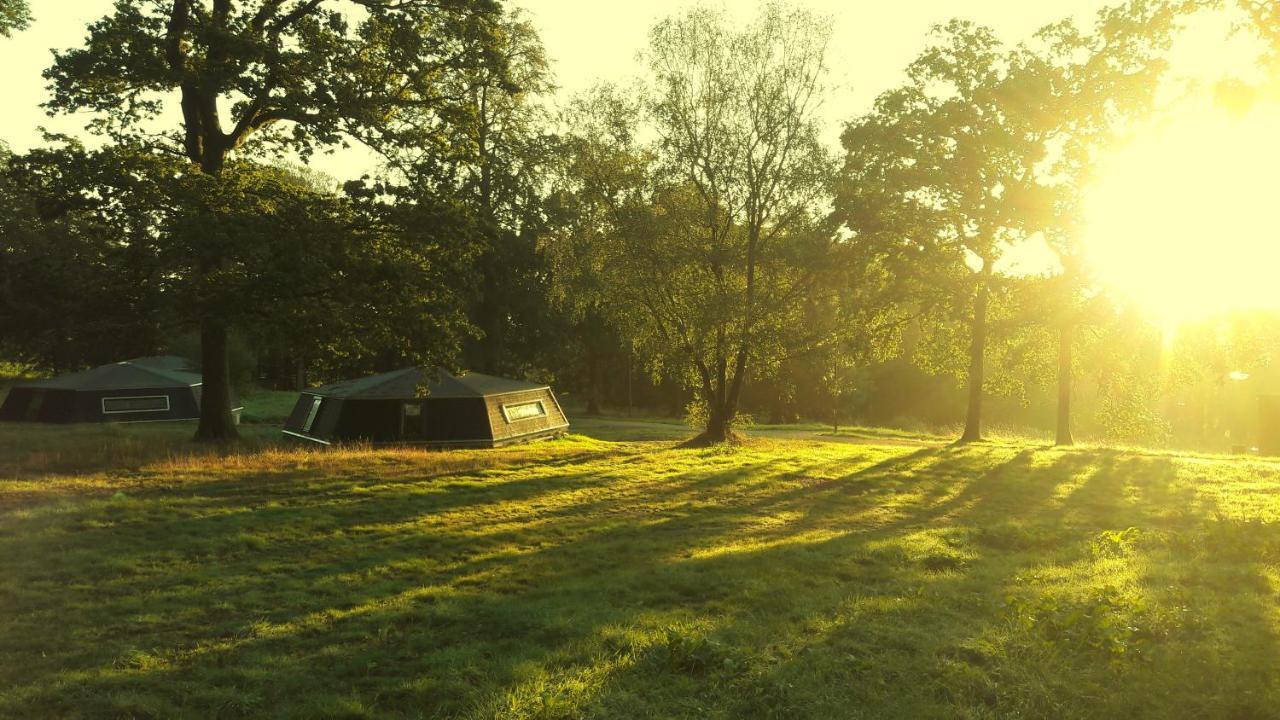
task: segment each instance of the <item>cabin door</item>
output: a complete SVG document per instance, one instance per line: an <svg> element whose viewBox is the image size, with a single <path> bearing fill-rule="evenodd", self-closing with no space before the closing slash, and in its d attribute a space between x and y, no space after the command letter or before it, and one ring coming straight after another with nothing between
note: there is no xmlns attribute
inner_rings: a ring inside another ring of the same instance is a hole
<svg viewBox="0 0 1280 720"><path fill-rule="evenodd" d="M406 402L401 404L401 438L405 440L425 440L425 407L423 402Z"/></svg>

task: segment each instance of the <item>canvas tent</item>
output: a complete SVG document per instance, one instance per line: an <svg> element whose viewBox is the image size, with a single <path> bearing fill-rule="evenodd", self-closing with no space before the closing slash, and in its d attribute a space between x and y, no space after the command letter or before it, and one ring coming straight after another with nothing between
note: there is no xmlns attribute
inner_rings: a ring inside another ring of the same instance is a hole
<svg viewBox="0 0 1280 720"><path fill-rule="evenodd" d="M283 430L289 436L326 444L346 440L365 440L377 443L399 442L451 447L491 447L553 435L568 427L568 421L548 385L472 373L453 375L441 369L414 367L324 386L302 392Z"/></svg>
<svg viewBox="0 0 1280 720"><path fill-rule="evenodd" d="M186 359L173 356L156 356L123 361L48 379L24 382L13 385L0 408L0 420L66 423L79 422L145 422L186 420L199 418L201 391L201 376L191 370ZM238 419L240 408L236 406L235 414Z"/></svg>

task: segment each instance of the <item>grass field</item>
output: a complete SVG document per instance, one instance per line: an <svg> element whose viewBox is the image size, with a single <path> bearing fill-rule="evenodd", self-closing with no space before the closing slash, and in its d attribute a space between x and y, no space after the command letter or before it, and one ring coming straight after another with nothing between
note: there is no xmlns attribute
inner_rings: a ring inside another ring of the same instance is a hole
<svg viewBox="0 0 1280 720"><path fill-rule="evenodd" d="M0 717L594 718L1279 717L1280 465L1258 460L996 444L962 448L758 438L738 450L679 450L668 440L614 442L581 436L494 451L331 450L274 446L266 436L236 455L192 454L176 435L127 429L50 429L33 444L29 429L0 423ZM597 420L596 435L626 436L628 431ZM133 446L131 452L105 452L113 440Z"/></svg>

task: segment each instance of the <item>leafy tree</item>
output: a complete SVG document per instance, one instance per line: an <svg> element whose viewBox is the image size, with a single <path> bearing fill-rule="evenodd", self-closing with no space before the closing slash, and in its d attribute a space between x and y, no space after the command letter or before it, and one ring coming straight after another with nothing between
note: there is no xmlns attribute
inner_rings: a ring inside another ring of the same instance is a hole
<svg viewBox="0 0 1280 720"><path fill-rule="evenodd" d="M38 150L31 156L14 158L5 148L0 183L0 327L5 356L48 370L69 370L154 352L160 343L158 318L164 299L158 289L159 264L147 237L137 243L143 224L137 216L103 215L85 204L45 197L33 177L32 167L41 165L49 154ZM68 166L67 175L77 172Z"/></svg>
<svg viewBox="0 0 1280 720"><path fill-rule="evenodd" d="M1097 386L1097 404L1094 422L1098 433L1106 442L1156 445L1169 440L1170 425L1159 409L1162 387L1161 369L1167 357L1160 329L1131 309L1111 307L1100 312L1098 321L1091 323L1080 344L1081 365Z"/></svg>
<svg viewBox="0 0 1280 720"><path fill-rule="evenodd" d="M1056 444L1072 445L1070 402L1072 393L1073 347L1079 327L1091 317L1093 284L1081 243L1084 195L1104 151L1115 144L1137 119L1152 111L1177 15L1169 3L1138 0L1099 12L1092 33L1084 33L1070 20L1047 26L1012 52L1008 82L1015 100L1005 111L1019 114L1030 133L1026 139L1037 147L1027 160L1039 162L1031 177L1040 194L1027 193L1026 211L1032 216L1028 226L1041 232L1061 265L1056 280L1044 285L1053 298L1045 316L1057 335L1057 399Z"/></svg>
<svg viewBox="0 0 1280 720"><path fill-rule="evenodd" d="M219 183L231 154L255 146L261 150L293 150L305 157L317 149L354 138L378 147L415 141L415 126L401 121L407 112L444 103L438 78L471 57L460 49L470 39L486 36L496 6L493 2L345 0L119 0L110 14L90 26L85 46L59 53L46 75L54 92L47 108L65 112L84 110L97 114L93 128L119 141L138 140L179 154L212 180L193 207L212 211L220 198L233 195ZM226 344L234 296L210 292L195 311L200 323L205 398L196 439L225 441L237 435L231 418ZM228 261L219 242L203 245L191 271L210 281L227 275ZM174 98L183 117L178 132L148 133ZM218 218L213 213L199 226L208 227Z"/></svg>
<svg viewBox="0 0 1280 720"><path fill-rule="evenodd" d="M1000 282L996 266L1008 248L1029 238L1027 219L1021 211L1038 147L1028 141L1022 118L1009 112L1011 101L1006 51L991 30L956 20L935 30L935 41L908 67L908 84L879 96L872 113L849 124L842 139L846 152L845 170L836 203L837 217L858 236L879 237L897 244L898 270L920 279L919 303L934 312L934 319L962 323L967 337L967 376L969 400L961 443L980 439L991 299Z"/></svg>
<svg viewBox="0 0 1280 720"><path fill-rule="evenodd" d="M466 228L443 210L436 217L413 216L426 230L407 233L390 211L315 188L314 180L287 169L233 160L218 179L196 171L180 159L123 144L92 152L73 145L35 151L15 164L21 180L50 218L51 232L9 247L8 257L43 259L48 265L42 273L4 272L15 297L28 300L0 318L5 326L22 323L27 306L51 305L39 317L85 306L83 299L39 295L40 282L76 289L83 278L94 291L94 312L131 324L112 325L72 314L48 325L79 347L100 339L102 325L141 345L130 354L152 352L189 327L201 308L214 303L224 308L222 319L265 351L281 348L314 361L323 357L339 367L369 369L371 359L438 363L448 361L465 331L460 301L447 279L465 259L456 236ZM223 260L217 277L195 271L210 245L216 245ZM47 237L62 239L76 251L69 262L49 251Z"/></svg>
<svg viewBox="0 0 1280 720"><path fill-rule="evenodd" d="M26 29L32 20L28 0L0 0L0 36L11 37L13 32Z"/></svg>
<svg viewBox="0 0 1280 720"><path fill-rule="evenodd" d="M822 331L799 323L805 301L817 292L838 248L834 232L817 211L829 186L831 164L818 139L816 112L821 96L828 27L816 16L770 3L751 26L734 30L723 14L702 8L661 22L652 30L648 54L649 82L635 99L605 88L582 100L571 123L573 193L579 209L561 244L595 280L589 285L643 351L655 373L689 377L705 410L706 426L698 442L727 440L748 375L797 347L817 340ZM651 143L638 136L641 127L653 130Z"/></svg>
<svg viewBox="0 0 1280 720"><path fill-rule="evenodd" d="M517 374L528 372L552 343L539 336L557 323L547 316L546 270L535 241L545 226L546 171L555 144L548 133L550 122L544 103L553 89L549 65L535 28L520 10L495 13L488 34L467 38L459 47L459 69L437 79L444 102L407 113L406 118L419 141L391 148L388 154L398 184L388 186L399 202L435 202L435 198L455 198L477 218L475 263L466 280L472 290L469 312L480 333L466 348L466 362L484 371Z"/></svg>
<svg viewBox="0 0 1280 720"><path fill-rule="evenodd" d="M901 245L901 271L922 281L917 301L933 311L929 361L936 370L952 368L951 353L967 343L968 408L962 442L981 439L983 393L1011 376L987 374L993 353L1015 363L1030 350L1009 333L1031 337L1011 298L1026 295L1001 261L1012 247L1042 239L1057 256L1062 269L1058 282L1036 284L1058 298L1048 305L1058 340L1059 444L1070 444L1071 351L1074 333L1085 316L1091 286L1079 244L1082 195L1100 154L1135 115L1149 109L1176 14L1168 3L1137 1L1101 11L1092 34L1082 32L1070 21L1047 26L1025 44L1006 49L990 30L957 20L935 30L936 41L908 69L908 84L881 96L871 114L850 124L843 138L846 151L845 181L836 205L838 217L857 234L894 236Z"/></svg>
<svg viewBox="0 0 1280 720"><path fill-rule="evenodd" d="M1272 43L1276 55L1280 55L1280 6L1271 0L1238 0L1239 4L1248 14L1258 32ZM1271 57L1272 61L1280 61L1280 57ZM1192 3L1190 7L1195 8L1200 3Z"/></svg>

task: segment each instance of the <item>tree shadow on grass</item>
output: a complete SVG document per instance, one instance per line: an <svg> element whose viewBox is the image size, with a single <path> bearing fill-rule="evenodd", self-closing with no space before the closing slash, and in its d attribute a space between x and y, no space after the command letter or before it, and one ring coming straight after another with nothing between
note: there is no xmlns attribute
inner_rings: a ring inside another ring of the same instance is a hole
<svg viewBox="0 0 1280 720"><path fill-rule="evenodd" d="M690 467L656 482L614 472L617 463L584 459L539 472L531 467L473 482L472 475L355 489L335 482L311 497L304 485L284 493L290 504L249 508L251 476L228 495L162 491L137 501L149 511L116 510L110 502L69 507L16 521L0 538L0 552L15 558L1 602L10 612L0 634L0 655L32 659L4 672L0 709L19 715L146 716L598 716L915 716L991 709L991 701L1040 711L1064 697L1083 701L1060 687L1040 695L1015 669L1023 637L1005 638L1012 614L1003 597L1025 572L1089 561L1098 530L1164 523L1171 503L1187 506L1184 484L1165 470L1086 452L969 448L914 451L838 474L860 451L777 468L750 458L722 467ZM1259 640L1249 654L1274 661L1274 640L1253 626L1264 619L1249 598L1239 602ZM1192 502L1184 541L1203 544L1201 525L1214 508ZM1222 529L1219 546L1243 532L1272 541L1271 530ZM665 459L636 458L632 472L659 471ZM1198 611L1222 601L1223 588L1212 585ZM1220 633L1220 614L1205 624Z"/></svg>

